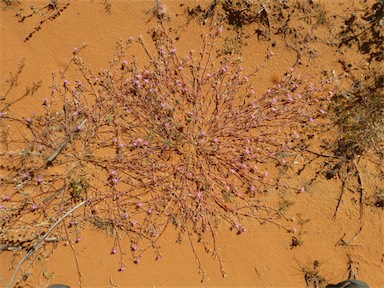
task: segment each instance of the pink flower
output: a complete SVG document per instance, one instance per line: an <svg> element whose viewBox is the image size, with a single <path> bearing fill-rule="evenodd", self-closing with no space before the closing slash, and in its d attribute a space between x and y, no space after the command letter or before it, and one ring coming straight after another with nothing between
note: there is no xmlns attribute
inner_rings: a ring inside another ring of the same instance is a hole
<svg viewBox="0 0 384 288"><path fill-rule="evenodd" d="M125 270L125 266L123 265L121 265L118 271L121 272L123 272Z"/></svg>
<svg viewBox="0 0 384 288"><path fill-rule="evenodd" d="M141 261L141 257L138 257L134 262L135 264L139 264Z"/></svg>
<svg viewBox="0 0 384 288"><path fill-rule="evenodd" d="M111 252L111 254L116 254L117 253L117 249L118 248L114 247Z"/></svg>
<svg viewBox="0 0 384 288"><path fill-rule="evenodd" d="M23 172L22 179L23 180L25 180L29 178L30 176L31 175L27 172L25 172L24 174Z"/></svg>

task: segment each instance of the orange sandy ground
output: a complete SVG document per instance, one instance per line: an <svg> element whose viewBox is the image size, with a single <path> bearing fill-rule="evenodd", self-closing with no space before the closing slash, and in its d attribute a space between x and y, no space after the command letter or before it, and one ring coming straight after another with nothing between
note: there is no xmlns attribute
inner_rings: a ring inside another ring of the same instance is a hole
<svg viewBox="0 0 384 288"><path fill-rule="evenodd" d="M304 193L285 192L284 198L294 203L286 212L291 216L310 220L304 226L300 237L303 241L302 245L291 250L291 236L272 224L262 225L248 220L248 232L238 236L223 227L218 237L227 277L221 277L218 262L198 247L198 252L211 280L201 283L197 264L187 240L181 245L175 244L176 236L171 230L161 241L164 258L156 262L149 251L139 265L128 263L125 272L119 272L119 255L110 255L114 239L90 228L81 234L81 240L75 247L84 287L302 287L306 287L303 269L311 267L314 260L320 260L322 275L332 284L347 278L348 254L358 262L358 279L364 280L373 287L384 287L384 234L383 211L371 205L365 205L363 220L359 220L359 193L346 192L336 221L332 219L340 192L341 182L336 179L330 180L320 177ZM105 67L113 54L115 42L119 39L142 34L149 39L147 29L156 23L154 19L146 25L149 15L144 13L153 6L153 1L111 1L111 14L105 13L105 3L98 1L73 1L60 17L44 24L42 29L26 42L22 42L38 22L35 17L19 24L15 14L22 6L27 11L30 1L0 11L1 27L1 84L3 93L8 72L15 71L19 61L24 58L26 66L20 80L21 84L42 80L42 87L35 96L24 99L13 111L21 116L40 109L42 100L49 89L51 73L64 68L74 48L87 42L89 46L81 56L95 69ZM65 283L73 287L79 286L74 254L69 246L60 243L54 253L44 264L49 280L44 276L40 265L36 263L27 282L33 287L45 287L50 283ZM275 79L279 79L295 60L295 53L286 49L276 35L277 47L273 50L276 56L262 73L261 83L257 92L262 93ZM343 59L352 62L361 60L351 52L345 55L335 53L333 48L315 44L318 57L308 61L308 66L303 65L303 73L311 72L318 76L320 71L335 69L337 74L342 72L336 60ZM195 21L181 31L180 47L187 51L200 43L199 25ZM1 252L0 257L0 286L4 287L9 280L20 256L13 260L12 252ZM362 175L366 180L366 200L373 195L377 175L369 161L361 161L360 166ZM207 7L210 1L164 1L171 16L183 11L179 4ZM331 12L341 15L348 6L357 5L358 1L332 1L323 1ZM253 66L259 54L255 39L250 37L245 59L246 65ZM302 187L312 176L308 173L290 181ZM361 233L348 246L335 245L344 236L345 241L352 239L361 227L363 222ZM183 16L174 17L173 25L185 23ZM32 2L38 6L45 3ZM143 57L140 50L138 57ZM24 89L22 84L18 91ZM265 197L279 197L271 195Z"/></svg>

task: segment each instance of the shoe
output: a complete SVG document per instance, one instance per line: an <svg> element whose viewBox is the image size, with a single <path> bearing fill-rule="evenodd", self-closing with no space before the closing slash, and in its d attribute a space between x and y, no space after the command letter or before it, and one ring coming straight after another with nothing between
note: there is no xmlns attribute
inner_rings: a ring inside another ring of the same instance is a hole
<svg viewBox="0 0 384 288"><path fill-rule="evenodd" d="M332 284L325 286L328 288L332 288L330 287L337 288L369 288L368 284L365 283L365 282L353 279L350 279L346 280L337 284Z"/></svg>

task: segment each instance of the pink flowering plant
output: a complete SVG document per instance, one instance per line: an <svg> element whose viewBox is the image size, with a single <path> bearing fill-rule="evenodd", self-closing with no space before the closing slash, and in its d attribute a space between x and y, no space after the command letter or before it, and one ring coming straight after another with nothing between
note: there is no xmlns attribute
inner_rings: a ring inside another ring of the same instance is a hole
<svg viewBox="0 0 384 288"><path fill-rule="evenodd" d="M161 259L159 240L169 226L178 230L178 243L187 238L198 261L195 246L198 241L218 259L223 275L225 274L217 246L218 225L225 225L239 234L251 229L243 224L245 217L254 218L261 223L273 223L291 231L283 222L278 208L263 202L262 194L279 185L279 177L267 167L284 164L289 153L305 150L305 132L314 129L327 107L327 94L324 87L319 87L294 73L292 68L279 83L260 96L255 91L255 76L258 71L247 72L242 68L240 55L218 56L214 46L220 39L220 26L213 25L203 38L201 51L181 54L162 22L153 32L154 49L149 48L141 36L137 41L148 59L145 63L128 57L127 51L135 41L132 37L117 43L116 51L109 68L95 74L80 57L83 47L76 49L66 69L53 79L51 96L43 101L45 113L32 115L24 123L26 131L24 135L25 150L30 152L26 158L5 153L5 157L11 167L1 181L9 195L0 199L0 241L14 247L22 246L22 240L8 241L10 233L18 229L24 231L30 241L27 247L32 247L54 223L60 222L54 233L57 239L71 239L77 243L85 224L90 223L115 235L116 239L110 254L121 256L120 271L124 270L127 251L134 263L139 264L146 250L154 248ZM120 244L120 239L125 236L131 240L130 250ZM201 273L206 276L203 266L198 260ZM78 78L68 79L69 73Z"/></svg>

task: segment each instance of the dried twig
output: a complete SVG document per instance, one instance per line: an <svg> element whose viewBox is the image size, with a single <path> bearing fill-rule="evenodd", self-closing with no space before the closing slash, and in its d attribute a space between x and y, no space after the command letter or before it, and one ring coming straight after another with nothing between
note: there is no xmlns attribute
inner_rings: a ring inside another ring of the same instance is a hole
<svg viewBox="0 0 384 288"><path fill-rule="evenodd" d="M364 197L364 186L361 174L357 164L355 160L353 162L355 168L357 172L358 181L359 185L360 199L360 220L362 220L364 213L364 207L363 203Z"/></svg>
<svg viewBox="0 0 384 288"><path fill-rule="evenodd" d="M80 131L87 121L87 119L84 119L81 123L73 133L73 134L67 137L52 154L48 157L46 161L47 165L51 164L61 152L65 149L67 145L76 134Z"/></svg>
<svg viewBox="0 0 384 288"><path fill-rule="evenodd" d="M344 235L337 241L336 245L340 245L357 246L363 246L360 244L351 244L351 242L355 240L362 231L363 226L361 226L359 230L352 239L348 241L344 240L344 238L346 234L345 232Z"/></svg>
<svg viewBox="0 0 384 288"><path fill-rule="evenodd" d="M336 208L335 212L333 216L334 221L335 220L339 209L341 204L343 195L346 189L348 184L349 178L350 175L352 170L350 166L347 169L347 174L344 180L343 181L342 185L341 192Z"/></svg>

